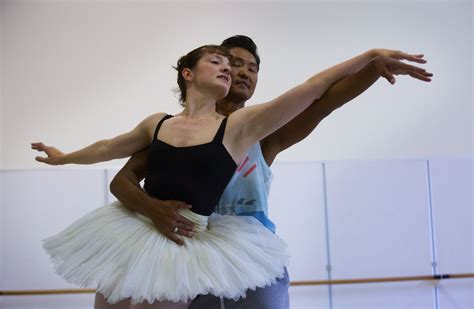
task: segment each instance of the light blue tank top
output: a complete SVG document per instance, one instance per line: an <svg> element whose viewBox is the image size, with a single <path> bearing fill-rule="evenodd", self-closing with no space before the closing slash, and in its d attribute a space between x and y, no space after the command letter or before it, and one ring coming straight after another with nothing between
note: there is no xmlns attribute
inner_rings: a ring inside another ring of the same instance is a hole
<svg viewBox="0 0 474 309"><path fill-rule="evenodd" d="M274 233L276 229L275 225L268 217L268 198L273 175L264 158L261 150L260 143L257 143L251 147L246 157L237 168L220 199L215 210L218 214L227 215L252 216L259 220L264 226Z"/></svg>

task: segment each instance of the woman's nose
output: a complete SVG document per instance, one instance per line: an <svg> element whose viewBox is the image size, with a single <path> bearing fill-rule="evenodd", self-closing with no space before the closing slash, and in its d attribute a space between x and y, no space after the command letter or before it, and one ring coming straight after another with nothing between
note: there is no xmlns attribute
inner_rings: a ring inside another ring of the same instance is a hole
<svg viewBox="0 0 474 309"><path fill-rule="evenodd" d="M231 72L231 67L228 65L226 64L221 68L222 72L229 73Z"/></svg>

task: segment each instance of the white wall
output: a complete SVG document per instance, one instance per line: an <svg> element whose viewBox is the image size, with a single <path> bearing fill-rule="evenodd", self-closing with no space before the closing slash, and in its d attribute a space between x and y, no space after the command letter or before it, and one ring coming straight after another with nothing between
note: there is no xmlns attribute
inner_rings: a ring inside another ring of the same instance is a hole
<svg viewBox="0 0 474 309"><path fill-rule="evenodd" d="M3 183L3 179L4 177L3 172L0 172L0 222L4 222L4 214L3 216L4 208L4 204L3 187L4 187ZM3 223L0 227L0 265L4 265L4 248L3 242L4 236L4 232ZM0 288L3 288L3 279L2 281L3 275L3 268L4 267L0 266Z"/></svg>
<svg viewBox="0 0 474 309"><path fill-rule="evenodd" d="M3 59L4 61L3 52L4 48L3 41L4 36L3 35L4 25L3 27L4 19L4 3L0 1L0 170L3 166L3 154L4 150L3 139L3 131L4 123L2 109L3 111L3 78L4 80ZM0 173L0 222L4 221L3 220L3 174ZM4 228L0 227L0 248L3 248L3 229ZM3 254L0 250L0 265L4 264L3 263ZM2 268L0 266L0 278L4 277L3 276Z"/></svg>
<svg viewBox="0 0 474 309"><path fill-rule="evenodd" d="M258 88L252 102L260 102L270 99L316 72L373 47L395 48L415 53L422 52L430 62L425 66L435 74L432 84L426 84L401 76L393 87L381 79L365 94L332 115L305 141L283 153L279 158L283 160L370 159L465 156L472 154L472 1L316 1L307 3L233 2L188 2L176 4L153 1L23 1L4 0L5 32L2 77L4 81L2 130L3 134L3 168L37 168L42 166L33 161L34 154L29 148L29 142L40 140L66 151L70 151L99 139L110 137L130 129L146 116L157 111L178 112L179 106L171 89L175 87L175 72L171 67L181 55L201 44L216 43L233 34L246 34L254 38L260 49L262 64ZM104 166L116 166L121 162L108 162Z"/></svg>
<svg viewBox="0 0 474 309"><path fill-rule="evenodd" d="M3 138L3 130L4 126L3 107L4 103L3 96L3 82L5 78L3 62L5 57L4 56L4 31L5 3L0 1L0 170L3 166L3 155L4 151Z"/></svg>
<svg viewBox="0 0 474 309"><path fill-rule="evenodd" d="M470 158L442 160L393 160L310 162L278 162L272 167L275 177L270 196L270 217L276 223L278 235L287 241L291 257L289 270L291 281L315 280L467 273L474 273L473 197L472 193L474 160ZM40 240L57 233L83 214L111 200L106 186L118 169L73 169L61 167L40 170L0 171L3 181L4 215L0 225L4 231L2 235L0 290L50 289L73 288L55 274L46 254L42 250ZM396 308L457 309L472 308L474 304L474 279L443 280L436 285L432 282L409 282L334 286L329 290L327 286L290 287L292 308ZM90 308L93 296L54 296L0 297L0 308L61 308L61 304L68 302L70 308Z"/></svg>

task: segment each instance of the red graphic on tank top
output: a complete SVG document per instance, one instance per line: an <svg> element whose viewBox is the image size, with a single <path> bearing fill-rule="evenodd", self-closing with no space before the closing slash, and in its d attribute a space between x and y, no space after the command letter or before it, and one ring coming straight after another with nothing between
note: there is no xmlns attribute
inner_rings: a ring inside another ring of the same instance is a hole
<svg viewBox="0 0 474 309"><path fill-rule="evenodd" d="M243 162L241 164L237 170L239 172L240 172L246 163L247 163L249 159L248 155Z"/></svg>
<svg viewBox="0 0 474 309"><path fill-rule="evenodd" d="M256 164L254 164L249 168L251 169L249 169L245 172L243 176L244 178L248 176L251 172L254 172L252 171L256 168Z"/></svg>
<svg viewBox="0 0 474 309"><path fill-rule="evenodd" d="M254 164L247 170L246 170L243 176L245 178L250 174L251 174L256 167L256 164ZM249 159L248 155L238 168L237 170L238 172L242 171L242 170L249 160Z"/></svg>

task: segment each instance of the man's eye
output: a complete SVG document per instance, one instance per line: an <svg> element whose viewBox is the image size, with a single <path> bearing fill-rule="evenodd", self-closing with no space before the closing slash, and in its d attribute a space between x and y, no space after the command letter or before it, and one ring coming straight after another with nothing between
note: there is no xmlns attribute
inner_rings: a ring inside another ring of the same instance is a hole
<svg viewBox="0 0 474 309"><path fill-rule="evenodd" d="M242 65L242 63L237 61L234 61L230 64L233 66L237 67L241 67Z"/></svg>

